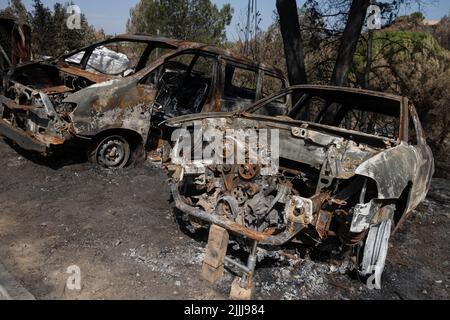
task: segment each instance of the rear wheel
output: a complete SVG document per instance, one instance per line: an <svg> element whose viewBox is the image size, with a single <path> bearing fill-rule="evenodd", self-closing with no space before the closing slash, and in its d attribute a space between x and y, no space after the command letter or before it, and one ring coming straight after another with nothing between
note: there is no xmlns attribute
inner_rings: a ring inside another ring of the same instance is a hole
<svg viewBox="0 0 450 320"><path fill-rule="evenodd" d="M130 145L126 138L118 135L113 135L115 136L110 136L97 141L92 149L91 156L91 161L105 168L113 169L122 168L126 167L130 161L131 155L131 150Z"/></svg>

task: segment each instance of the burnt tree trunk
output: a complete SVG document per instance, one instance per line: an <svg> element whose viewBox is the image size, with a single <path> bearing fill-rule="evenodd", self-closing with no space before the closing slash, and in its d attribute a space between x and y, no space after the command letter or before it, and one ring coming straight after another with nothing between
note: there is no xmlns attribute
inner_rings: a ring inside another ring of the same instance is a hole
<svg viewBox="0 0 450 320"><path fill-rule="evenodd" d="M305 68L303 44L301 36L298 12L296 0L277 0L276 5L280 20L280 27L284 44L284 48L289 81L290 85L307 84L307 77Z"/></svg>
<svg viewBox="0 0 450 320"><path fill-rule="evenodd" d="M352 64L358 41L360 37L363 28L367 13L367 10L370 4L370 0L353 0L351 6L346 27L344 31L339 50L331 81L331 84L337 86L343 86L347 85L348 79L348 74Z"/></svg>
<svg viewBox="0 0 450 320"><path fill-rule="evenodd" d="M374 34L373 30L369 30L368 35L367 43L366 64L364 78L364 89L370 89L370 76L372 68L373 52L373 42Z"/></svg>

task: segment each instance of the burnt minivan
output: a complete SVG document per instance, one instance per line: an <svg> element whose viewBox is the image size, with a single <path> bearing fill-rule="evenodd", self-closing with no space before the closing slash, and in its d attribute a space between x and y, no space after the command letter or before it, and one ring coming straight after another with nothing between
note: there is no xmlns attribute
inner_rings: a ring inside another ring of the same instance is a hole
<svg viewBox="0 0 450 320"><path fill-rule="evenodd" d="M11 140L23 149L48 154L55 148L77 139L88 142L88 155L93 162L107 168L122 168L131 164L144 153L145 146L154 145L150 140L158 139L158 128L160 123L173 117L206 112L229 112L242 109L261 99L287 87L287 81L280 70L270 66L238 57L226 50L203 44L142 35L122 35L77 50L54 60L28 63L11 69L4 78L0 96L0 134ZM286 104L276 104L273 108L286 108Z"/></svg>

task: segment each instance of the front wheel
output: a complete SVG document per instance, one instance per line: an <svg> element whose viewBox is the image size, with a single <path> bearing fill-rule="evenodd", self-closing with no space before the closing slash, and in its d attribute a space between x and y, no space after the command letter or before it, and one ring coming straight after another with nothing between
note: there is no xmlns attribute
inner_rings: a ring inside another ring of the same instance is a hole
<svg viewBox="0 0 450 320"><path fill-rule="evenodd" d="M126 167L130 161L131 155L131 150L129 142L125 138L121 136L116 135L107 137L96 142L93 147L90 155L91 161L105 168L112 169L117 169Z"/></svg>
<svg viewBox="0 0 450 320"><path fill-rule="evenodd" d="M368 235L365 241L361 267L359 271L359 275L367 279L367 286L371 289L381 289L381 279L384 271L389 245L389 241L391 233L392 223L390 219L370 228Z"/></svg>

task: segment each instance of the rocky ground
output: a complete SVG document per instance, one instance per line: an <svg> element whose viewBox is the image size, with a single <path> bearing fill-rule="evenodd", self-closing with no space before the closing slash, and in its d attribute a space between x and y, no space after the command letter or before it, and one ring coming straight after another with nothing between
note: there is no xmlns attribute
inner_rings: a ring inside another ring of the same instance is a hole
<svg viewBox="0 0 450 320"><path fill-rule="evenodd" d="M83 157L63 157L59 160L47 160L21 152L0 140L0 261L14 277L38 299L226 299L234 276L229 270L219 285L212 285L199 278L206 243L204 234L193 236L183 232L173 215L169 202L170 198L165 175L150 164L117 172L96 169L84 162ZM393 237L384 279L384 288L380 291L370 291L357 279L350 274L342 262L321 258L305 251L297 256L293 247L273 252L259 251L260 262L255 275L257 299L450 299L450 248L448 239L450 235L450 183L446 180L435 179L429 196L402 229ZM71 291L66 288L67 268L73 265L81 267L82 291Z"/></svg>

